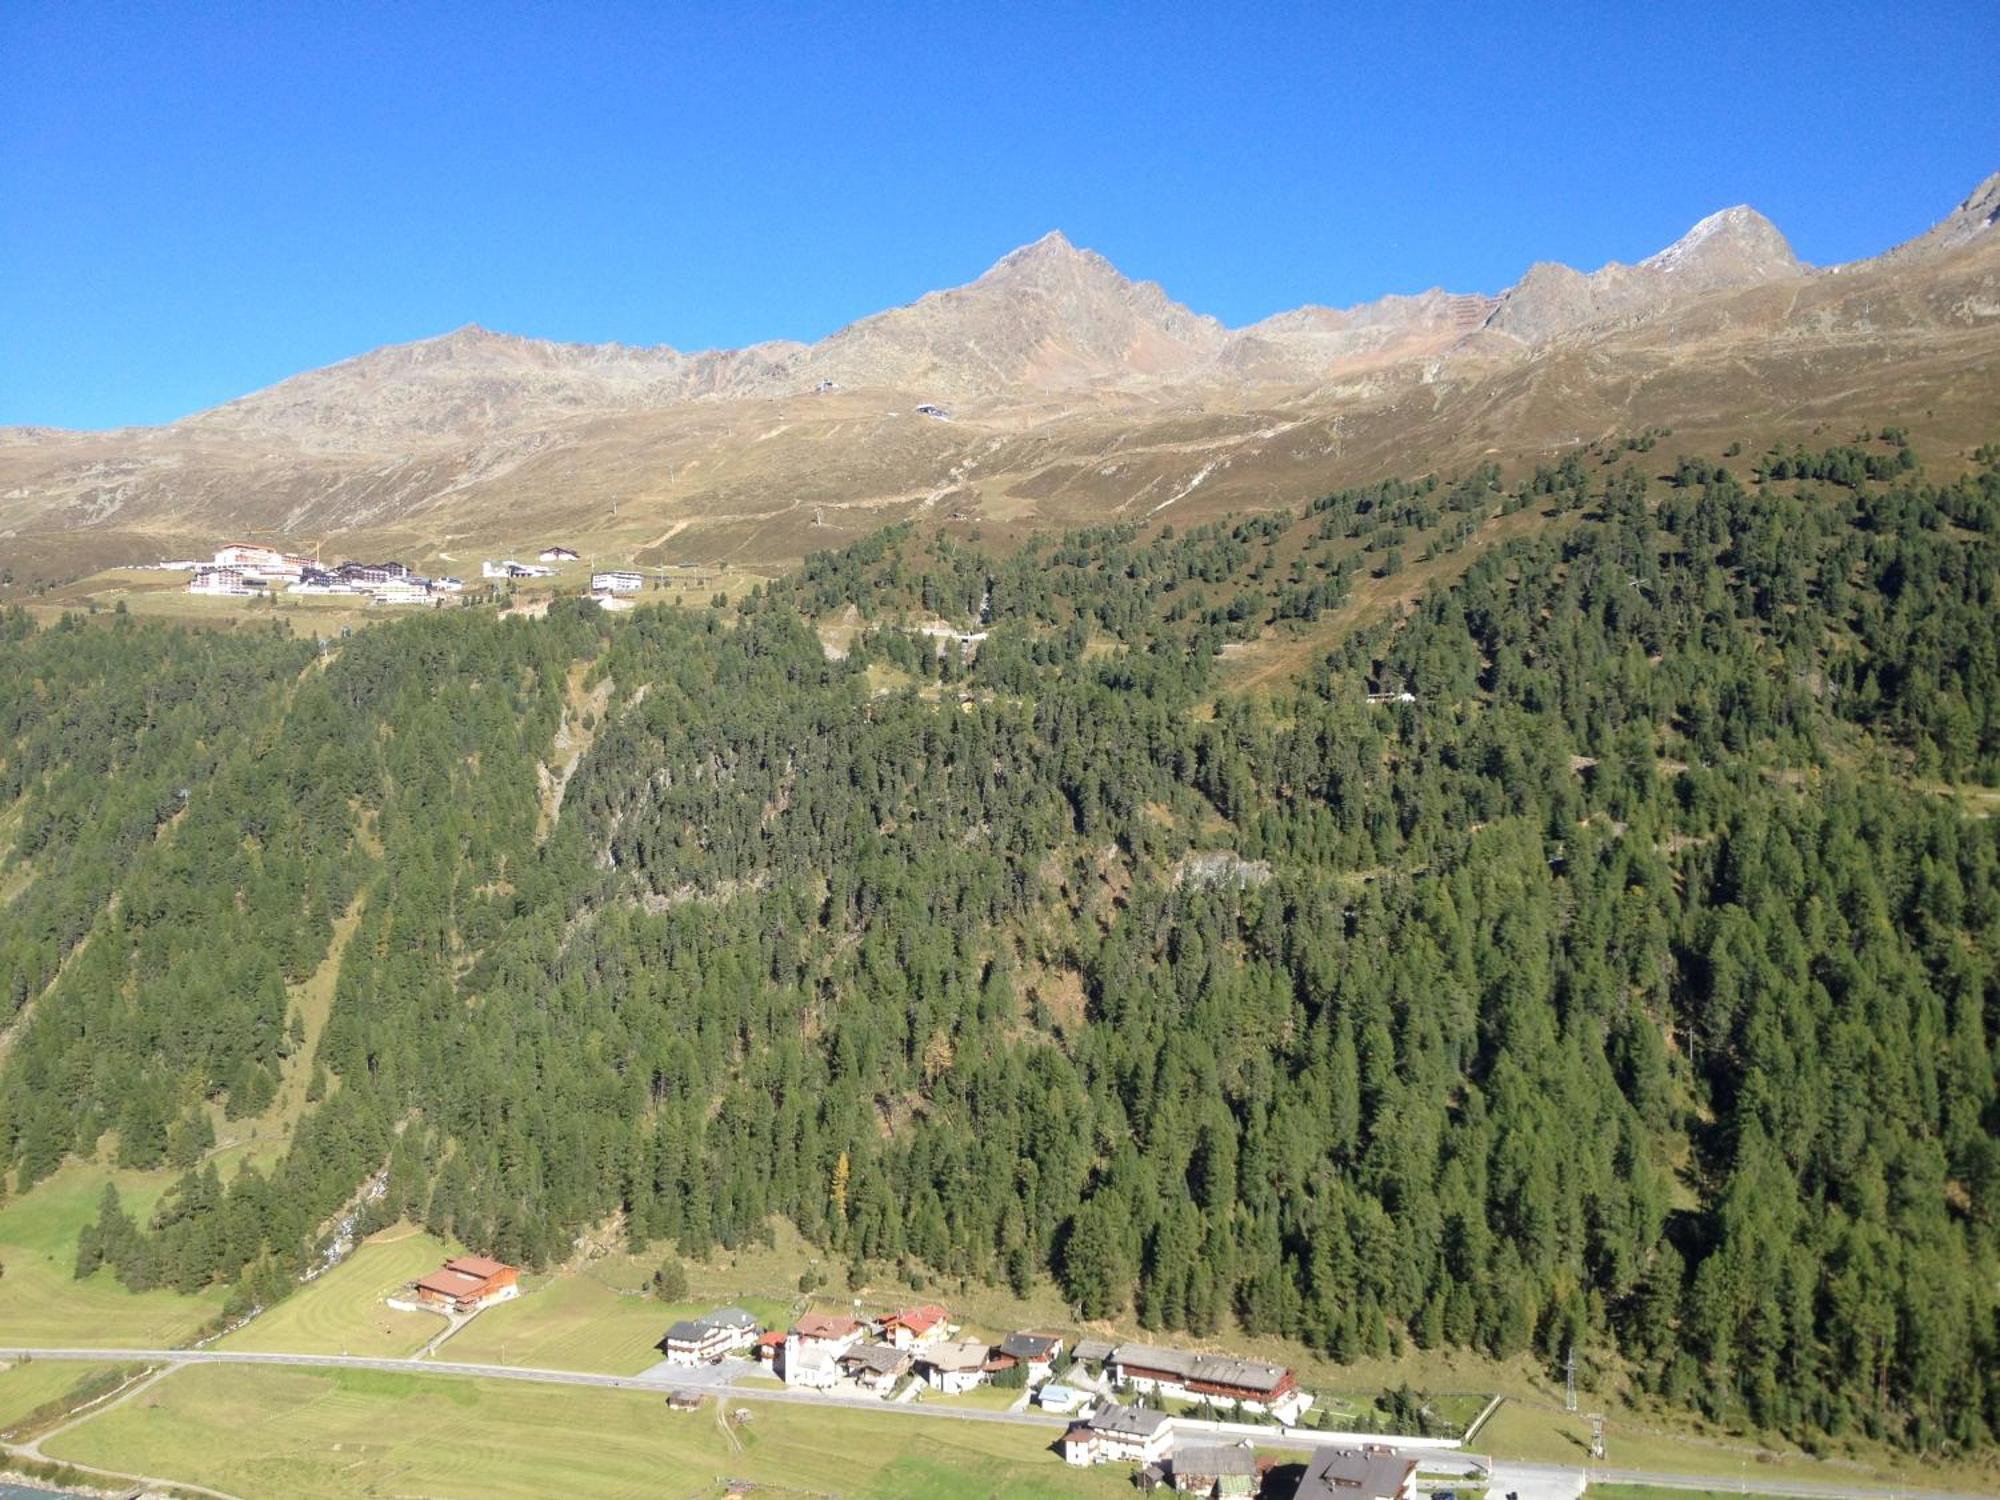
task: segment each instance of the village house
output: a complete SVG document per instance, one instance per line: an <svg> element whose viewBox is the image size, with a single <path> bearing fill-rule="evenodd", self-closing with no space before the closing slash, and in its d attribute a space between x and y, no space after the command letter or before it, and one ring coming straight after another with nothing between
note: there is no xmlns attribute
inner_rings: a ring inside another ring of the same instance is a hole
<svg viewBox="0 0 2000 1500"><path fill-rule="evenodd" d="M249 575L271 581L296 581L312 564L311 559L287 554L275 548L261 544L229 543L217 549L213 562L214 567L238 569Z"/></svg>
<svg viewBox="0 0 2000 1500"><path fill-rule="evenodd" d="M252 578L236 567L201 566L193 573L187 586L187 592L199 595L241 597L263 592L262 579Z"/></svg>
<svg viewBox="0 0 2000 1500"><path fill-rule="evenodd" d="M1170 1460L1171 1483L1174 1492L1202 1497L1206 1500L1241 1500L1256 1493L1260 1481L1256 1453L1249 1446L1181 1446L1176 1448Z"/></svg>
<svg viewBox="0 0 2000 1500"><path fill-rule="evenodd" d="M881 1319L879 1325L880 1337L895 1348L908 1350L922 1345L939 1342L949 1335L948 1311L935 1303L897 1310Z"/></svg>
<svg viewBox="0 0 2000 1500"><path fill-rule="evenodd" d="M804 1389L825 1390L837 1385L843 1377L838 1361L846 1346L818 1340L804 1339L796 1329L787 1334L780 1352L777 1373L787 1386Z"/></svg>
<svg viewBox="0 0 2000 1500"><path fill-rule="evenodd" d="M847 1378L868 1391L887 1394L912 1367L913 1357L909 1351L884 1344L864 1343L854 1346L838 1356L836 1363Z"/></svg>
<svg viewBox="0 0 2000 1500"><path fill-rule="evenodd" d="M1036 1403L1052 1413L1065 1415L1075 1410L1087 1400L1087 1393L1061 1382L1050 1381L1041 1385L1035 1395Z"/></svg>
<svg viewBox="0 0 2000 1500"><path fill-rule="evenodd" d="M837 1360L861 1339L862 1325L850 1316L808 1313L801 1316L785 1336L778 1353L778 1375L789 1385L813 1389L827 1389L838 1383L842 1376Z"/></svg>
<svg viewBox="0 0 2000 1500"><path fill-rule="evenodd" d="M1026 1332L1015 1332L1008 1335L999 1346L998 1354L1010 1366L1017 1363L1027 1366L1027 1383L1033 1387L1048 1379L1053 1372L1054 1363L1061 1355L1065 1343L1060 1335Z"/></svg>
<svg viewBox="0 0 2000 1500"><path fill-rule="evenodd" d="M1165 1457L1173 1441L1173 1421L1162 1412L1140 1406L1105 1405L1085 1421L1070 1426L1061 1442L1064 1460L1074 1466L1124 1461L1140 1465L1157 1463Z"/></svg>
<svg viewBox="0 0 2000 1500"><path fill-rule="evenodd" d="M468 1255L451 1258L439 1269L413 1283L419 1302L461 1313L470 1312L518 1296L518 1268L486 1257Z"/></svg>
<svg viewBox="0 0 2000 1500"><path fill-rule="evenodd" d="M640 591L643 587L645 580L643 575L635 571L625 570L608 570L594 573L592 577L591 588L594 593L631 593Z"/></svg>
<svg viewBox="0 0 2000 1500"><path fill-rule="evenodd" d="M1280 1365L1221 1355L1193 1353L1130 1343L1116 1346L1106 1364L1113 1379L1136 1390L1191 1401L1205 1401L1217 1405L1240 1404L1245 1410L1272 1414L1288 1424L1312 1404L1310 1395L1300 1390L1292 1371Z"/></svg>
<svg viewBox="0 0 2000 1500"><path fill-rule="evenodd" d="M1094 1337L1079 1338L1072 1353L1076 1361L1088 1365L1101 1367L1109 1361L1116 1347L1111 1341Z"/></svg>
<svg viewBox="0 0 2000 1500"><path fill-rule="evenodd" d="M714 1363L731 1353L755 1344L760 1331L756 1320L740 1308L722 1308L702 1318L679 1321L672 1325L657 1346L671 1363L691 1365Z"/></svg>
<svg viewBox="0 0 2000 1500"><path fill-rule="evenodd" d="M412 578L391 578L382 582L368 586L367 591L375 603L385 604L411 604L428 605L436 602L427 582Z"/></svg>
<svg viewBox="0 0 2000 1500"><path fill-rule="evenodd" d="M808 1312L797 1319L791 1331L801 1342L821 1345L832 1349L836 1354L845 1350L859 1340L863 1331L862 1325L854 1318L843 1315L826 1315Z"/></svg>
<svg viewBox="0 0 2000 1500"><path fill-rule="evenodd" d="M1417 1500L1416 1461L1390 1447L1371 1444L1352 1449L1322 1448L1316 1451L1296 1491L1297 1500Z"/></svg>
<svg viewBox="0 0 2000 1500"><path fill-rule="evenodd" d="M333 571L341 578L351 584L362 587L372 587L406 579L410 576L408 568L399 562L368 564L355 561L344 561Z"/></svg>
<svg viewBox="0 0 2000 1500"><path fill-rule="evenodd" d="M976 1340L959 1340L935 1343L920 1350L916 1356L916 1368L928 1385L944 1394L959 1394L977 1387L987 1379L988 1345Z"/></svg>

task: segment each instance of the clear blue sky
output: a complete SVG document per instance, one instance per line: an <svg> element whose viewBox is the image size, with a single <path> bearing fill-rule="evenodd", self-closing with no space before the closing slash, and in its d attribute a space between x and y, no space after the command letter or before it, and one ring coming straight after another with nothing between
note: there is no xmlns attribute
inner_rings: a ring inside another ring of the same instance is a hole
<svg viewBox="0 0 2000 1500"><path fill-rule="evenodd" d="M0 422L92 426L165 420L356 352L473 322L537 336L698 347L822 335L854 317L972 277L1008 249L1055 227L1233 326L1306 301L1340 304L1431 285L1497 291L1538 257L1587 266L1649 254L1708 211L1744 200L1767 212L1815 263L1867 255L1927 227L2000 163L2000 4L1773 4L1029 6L202 4L0 3Z"/></svg>

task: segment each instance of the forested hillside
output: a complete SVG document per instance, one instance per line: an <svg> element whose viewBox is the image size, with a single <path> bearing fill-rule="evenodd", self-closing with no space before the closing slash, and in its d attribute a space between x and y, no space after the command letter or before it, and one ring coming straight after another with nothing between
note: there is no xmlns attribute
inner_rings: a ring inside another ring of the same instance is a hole
<svg viewBox="0 0 2000 1500"><path fill-rule="evenodd" d="M0 1020L0 1151L21 1190L77 1151L190 1169L151 1225L110 1204L84 1249L134 1284L238 1282L240 1306L279 1295L329 1217L386 1164L381 1204L498 1255L547 1264L601 1222L692 1254L762 1235L778 1215L848 1262L1061 1286L1084 1318L1131 1313L1147 1328L1291 1334L1342 1359L1414 1342L1585 1356L1675 1400L1798 1433L1863 1431L1928 1448L1992 1441L2000 1410L2000 819L2000 582L2000 467L1936 483L1893 432L1858 446L1745 460L1741 475L1640 450L1550 467L1511 487L1494 470L1331 495L1299 514L1189 531L1101 530L1000 555L894 530L808 565L735 609L608 616L572 601L538 621L451 610L316 647L274 632L208 636L98 619L36 632L15 616L0 643ZM310 1108L279 1167L222 1181L201 1163L219 1118L258 1116L287 1066L311 1068ZM1407 612L1352 609L1358 587L1458 553L1483 522L1527 511L1542 522L1438 578ZM1231 654L1256 638L1316 646L1310 670L1276 696L1235 691ZM332 1012L310 1058L286 989L316 969L349 911ZM550 818L558 736L593 737Z"/></svg>

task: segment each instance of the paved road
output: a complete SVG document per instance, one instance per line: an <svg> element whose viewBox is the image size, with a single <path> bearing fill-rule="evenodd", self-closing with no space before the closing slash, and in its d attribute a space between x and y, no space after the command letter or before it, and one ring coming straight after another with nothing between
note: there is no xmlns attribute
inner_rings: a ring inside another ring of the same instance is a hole
<svg viewBox="0 0 2000 1500"><path fill-rule="evenodd" d="M658 1366L637 1377L515 1366L337 1355L269 1353L207 1349L79 1349L0 1347L0 1363L36 1359L94 1363L267 1365L311 1369L357 1369L390 1373L484 1378L591 1387L665 1392L689 1384L682 1371L663 1377ZM1787 1480L1747 1472L1737 1479L1658 1471L1507 1463L1505 1467L1527 1479L1574 1489L1578 1481L1783 1497L1793 1500L1993 1500L1990 1496L1939 1490ZM718 1396L725 1393L745 1401L809 1404L948 1421L994 1422L1038 1427L1053 1434L1067 1426L1069 1419L1037 1412L887 1403L875 1397L841 1395L779 1388L711 1386ZM1272 1443L1294 1448L1352 1441L1335 1435L1292 1430L1271 1436ZM1489 1463L1477 1454L1418 1455ZM1213 1424L1180 1421L1180 1431L1213 1430Z"/></svg>
<svg viewBox="0 0 2000 1500"><path fill-rule="evenodd" d="M1594 1466L1587 1469L1501 1460L1495 1462L1496 1477L1517 1475L1531 1482L1538 1480L1551 1488L1566 1485L1573 1491L1576 1478L1586 1476L1591 1484L1644 1486L1715 1493L1786 1497L1790 1500L1994 1500L1986 1494L1893 1486L1825 1483L1760 1475L1751 1469L1741 1476L1703 1475ZM1506 1493L1497 1485L1488 1493L1498 1500Z"/></svg>

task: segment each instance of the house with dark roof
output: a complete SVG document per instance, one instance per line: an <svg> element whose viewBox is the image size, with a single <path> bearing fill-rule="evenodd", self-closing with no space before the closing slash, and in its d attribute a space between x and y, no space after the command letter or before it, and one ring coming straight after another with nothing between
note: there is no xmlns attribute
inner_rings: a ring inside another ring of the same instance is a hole
<svg viewBox="0 0 2000 1500"><path fill-rule="evenodd" d="M879 1343L860 1343L837 1357L836 1363L846 1377L865 1389L885 1393L891 1390L913 1366L913 1356L910 1351Z"/></svg>
<svg viewBox="0 0 2000 1500"><path fill-rule="evenodd" d="M1296 1492L1297 1500L1416 1500L1416 1460L1389 1446L1370 1444L1355 1448L1321 1448L1316 1451Z"/></svg>
<svg viewBox="0 0 2000 1500"><path fill-rule="evenodd" d="M657 1345L670 1363L691 1365L713 1363L731 1353L755 1345L760 1332L758 1322L741 1308L730 1307L717 1310L703 1318L678 1321L671 1326Z"/></svg>
<svg viewBox="0 0 2000 1500"><path fill-rule="evenodd" d="M1173 1421L1162 1412L1144 1407L1109 1404L1099 1407L1089 1418L1070 1427L1061 1441L1065 1461L1076 1466L1125 1461L1141 1465L1157 1463L1164 1459L1173 1442Z"/></svg>
<svg viewBox="0 0 2000 1500"><path fill-rule="evenodd" d="M1300 1390L1291 1369L1269 1362L1128 1343L1113 1348L1106 1367L1114 1380L1142 1392L1219 1405L1239 1404L1247 1410L1270 1413L1289 1423L1311 1405L1311 1395Z"/></svg>
<svg viewBox="0 0 2000 1500"><path fill-rule="evenodd" d="M1064 1341L1060 1335L1028 1332L1016 1332L1008 1335L998 1347L994 1363L1003 1369L1018 1364L1027 1366L1027 1383L1032 1386L1044 1381L1052 1374L1055 1360L1063 1353Z"/></svg>
<svg viewBox="0 0 2000 1500"><path fill-rule="evenodd" d="M1247 1445L1223 1446L1183 1446L1176 1447L1170 1460L1171 1485L1177 1493L1199 1496L1206 1500L1241 1500L1256 1493L1259 1482L1259 1467L1255 1451Z"/></svg>

